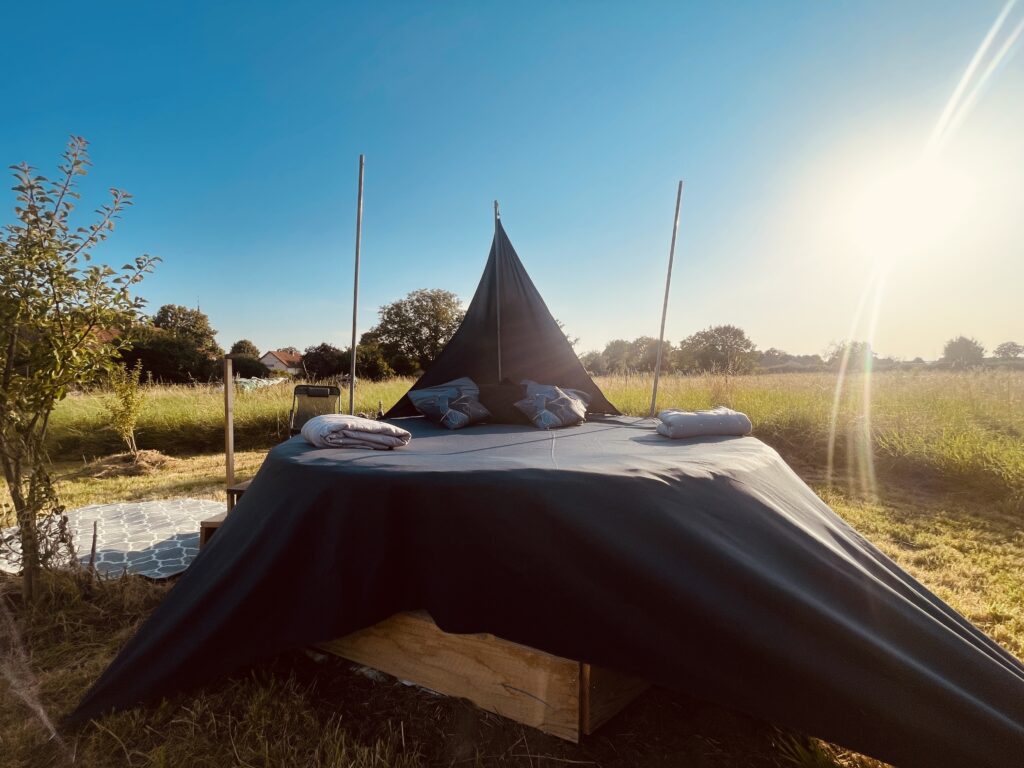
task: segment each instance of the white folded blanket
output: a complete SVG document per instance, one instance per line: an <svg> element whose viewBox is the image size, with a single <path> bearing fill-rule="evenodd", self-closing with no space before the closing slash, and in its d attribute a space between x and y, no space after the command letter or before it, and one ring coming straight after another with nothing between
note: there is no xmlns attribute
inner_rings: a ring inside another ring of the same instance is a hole
<svg viewBox="0 0 1024 768"><path fill-rule="evenodd" d="M411 439L411 434L407 431L386 422L342 414L323 414L310 419L301 427L301 433L307 442L319 448L356 448L386 450L407 445Z"/></svg>
<svg viewBox="0 0 1024 768"><path fill-rule="evenodd" d="M677 439L705 436L742 436L751 433L752 425L750 420L745 414L720 406L709 410L693 412L670 409L657 413L661 422L657 427L658 433L670 438Z"/></svg>

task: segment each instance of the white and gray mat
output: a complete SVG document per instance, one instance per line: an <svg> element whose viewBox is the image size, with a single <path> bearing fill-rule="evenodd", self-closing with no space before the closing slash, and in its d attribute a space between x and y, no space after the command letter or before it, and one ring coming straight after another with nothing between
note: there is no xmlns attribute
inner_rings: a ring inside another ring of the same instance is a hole
<svg viewBox="0 0 1024 768"><path fill-rule="evenodd" d="M95 520L97 534L95 568L103 576L117 576L125 571L156 579L167 578L185 570L198 553L200 521L224 512L224 502L186 498L143 502L127 502L83 507L67 513L79 561L84 565L89 562ZM19 567L6 547L0 553L0 570L10 573L17 572ZM11 529L2 531L4 540L10 540Z"/></svg>

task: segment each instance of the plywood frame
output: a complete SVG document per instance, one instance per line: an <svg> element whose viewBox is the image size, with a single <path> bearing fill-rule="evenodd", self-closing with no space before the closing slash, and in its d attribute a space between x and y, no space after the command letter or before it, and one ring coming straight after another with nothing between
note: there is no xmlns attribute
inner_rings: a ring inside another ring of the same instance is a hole
<svg viewBox="0 0 1024 768"><path fill-rule="evenodd" d="M425 612L400 613L372 627L321 645L324 650L443 694L467 699L481 708L578 744L581 735L589 735L649 687L646 682L485 634L456 635L443 632Z"/></svg>
<svg viewBox="0 0 1024 768"><path fill-rule="evenodd" d="M324 650L443 694L468 699L479 707L578 744L581 735L591 735L650 686L645 681L610 670L558 656L487 634L449 634L440 629L426 612L402 612L374 626L321 645ZM201 523L200 546L204 545L224 520L226 512Z"/></svg>

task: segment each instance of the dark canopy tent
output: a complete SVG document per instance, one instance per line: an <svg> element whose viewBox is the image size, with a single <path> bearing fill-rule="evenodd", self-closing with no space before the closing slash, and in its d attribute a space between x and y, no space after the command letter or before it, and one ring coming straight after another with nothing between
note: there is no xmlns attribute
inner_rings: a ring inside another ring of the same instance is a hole
<svg viewBox="0 0 1024 768"><path fill-rule="evenodd" d="M478 385L498 384L502 378L517 382L525 379L583 391L590 395L588 413L619 414L618 410L609 402L587 373L526 271L503 228L500 219L496 219L495 233L484 273L460 327L430 367L413 386L413 390L440 384L468 375ZM406 395L386 413L387 418L418 415Z"/></svg>
<svg viewBox="0 0 1024 768"><path fill-rule="evenodd" d="M655 434L651 421L600 416L577 428L543 432L525 426L476 425L452 433L420 418L398 420L414 435L408 447L393 451L316 449L297 436L273 448L240 503L179 582L83 698L67 725L181 691L279 652L333 639L383 620L397 611L424 609L448 632L484 632L567 657L631 673L904 766L1019 766L1024 752L1024 665L888 559L829 509L769 447L753 437L670 440ZM539 299L499 226L484 280L463 326L438 362L450 368L423 376L427 384L469 374L485 380L494 354L495 270L520 287L509 294ZM512 375L546 377L530 368L525 345L502 346ZM584 372L556 356L575 388L592 386ZM558 329L545 309L537 328ZM461 348L468 370L455 367L453 355ZM477 374L471 355L489 356Z"/></svg>

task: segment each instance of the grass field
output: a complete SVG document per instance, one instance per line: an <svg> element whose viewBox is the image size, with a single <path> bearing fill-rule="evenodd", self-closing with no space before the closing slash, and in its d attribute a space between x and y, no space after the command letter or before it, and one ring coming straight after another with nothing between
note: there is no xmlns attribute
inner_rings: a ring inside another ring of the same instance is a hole
<svg viewBox="0 0 1024 768"><path fill-rule="evenodd" d="M871 377L871 408L863 408L864 376L848 376L839 403L836 440L836 469L861 482L870 480L869 455L878 471L907 473L918 479L969 489L1005 503L1019 504L1024 498L1024 371L984 371L976 372L885 372ZM825 468L836 379L834 375L817 373L750 376L665 377L660 384L659 407L704 408L722 403L750 414L756 434L780 450L788 459L815 468ZM177 455L223 451L223 394L218 386L174 387L150 387L138 428L138 446ZM52 455L58 460L93 458L121 450L98 395L80 394L65 399L54 414L50 433ZM266 449L286 436L291 394L287 384L238 394L235 403L236 446L240 449ZM645 415L649 407L651 376L609 376L596 380L612 401L626 414ZM406 391L410 381L398 379L382 383L367 383L357 388L356 410L375 413L380 402L386 409Z"/></svg>
<svg viewBox="0 0 1024 768"><path fill-rule="evenodd" d="M863 410L863 378L850 378L839 403L834 482L828 483L827 452L835 379L825 374L670 378L661 382L661 407L700 408L722 403L749 413L757 435L779 449L833 509L910 572L1017 656L1024 656L1024 373L990 371L978 373L887 373L874 376L869 419ZM352 766L487 765L545 767L572 765L873 766L877 763L661 689L648 694L588 742L576 748L448 699L394 683L370 681L339 661L293 653L155 707L110 716L84 730L73 745L80 764L92 766L273 765ZM61 495L68 507L107 501L185 496L223 498L222 393L215 388L151 388L140 428L139 445L174 454L164 471L141 477L91 477L81 459L120 450L95 395L69 397L55 416L52 448ZM25 640L35 693L53 716L63 715L165 592L134 578L100 588L54 579L40 611L18 611L17 583L0 580ZM268 446L284 436L290 390L286 386L237 396L238 472L243 477L256 472ZM59 747L15 697L0 696L0 766L59 763ZM628 414L646 413L650 389L649 377L604 377L598 384ZM356 407L373 411L402 395L408 381L362 386Z"/></svg>

